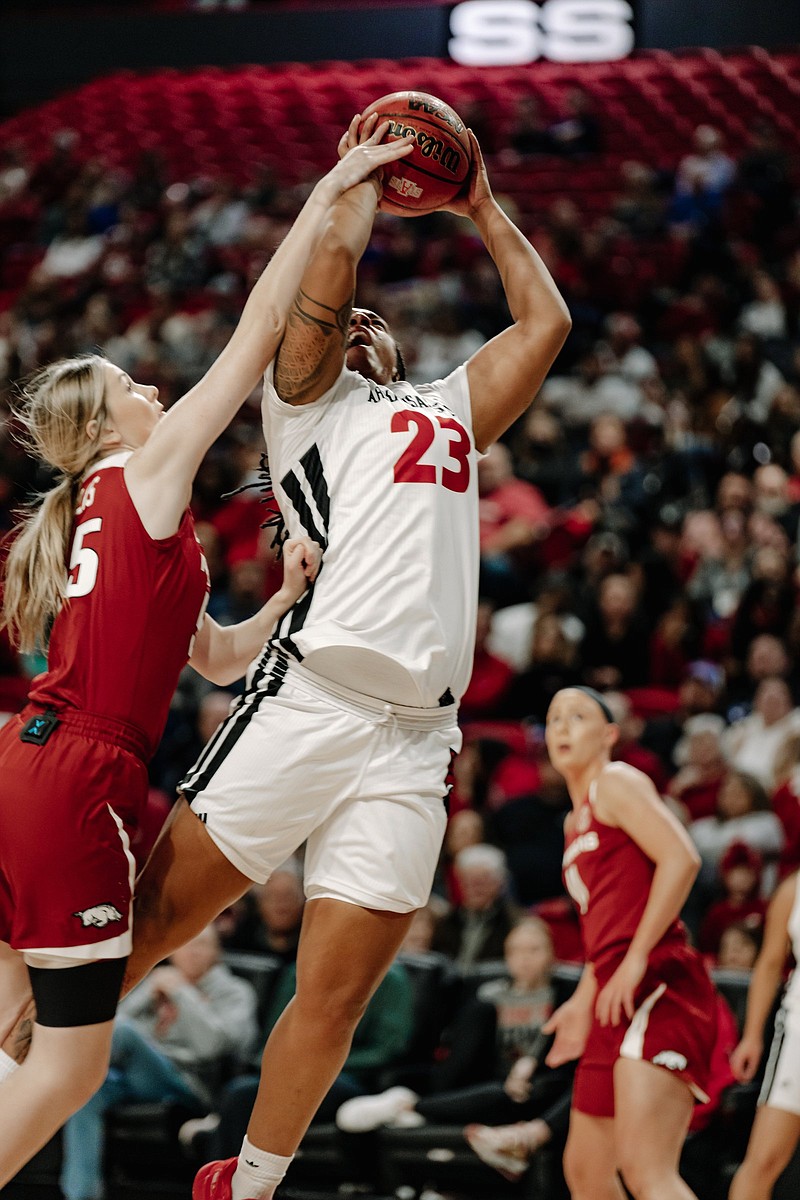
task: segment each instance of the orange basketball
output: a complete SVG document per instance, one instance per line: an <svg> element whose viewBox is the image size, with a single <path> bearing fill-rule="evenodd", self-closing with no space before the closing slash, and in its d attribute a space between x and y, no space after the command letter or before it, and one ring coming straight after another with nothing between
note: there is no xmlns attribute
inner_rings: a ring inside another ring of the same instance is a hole
<svg viewBox="0 0 800 1200"><path fill-rule="evenodd" d="M409 133L415 134L416 141L410 154L386 167L384 171L384 194L379 206L382 211L404 216L417 216L434 211L454 198L460 191L468 174L471 162L471 148L465 125L455 111L440 99L426 93L411 91L398 91L376 100L364 111L363 118L377 112L381 121L388 120L390 124L385 140L398 139Z"/></svg>

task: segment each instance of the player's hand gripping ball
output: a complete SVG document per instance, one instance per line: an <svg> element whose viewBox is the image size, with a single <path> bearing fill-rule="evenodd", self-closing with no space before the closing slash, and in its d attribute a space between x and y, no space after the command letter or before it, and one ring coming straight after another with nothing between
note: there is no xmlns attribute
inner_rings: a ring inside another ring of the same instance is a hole
<svg viewBox="0 0 800 1200"><path fill-rule="evenodd" d="M384 168L383 195L379 207L382 211L404 216L418 216L434 211L453 200L460 192L469 173L471 162L471 147L466 127L456 112L440 99L426 93L411 91L399 91L380 98L368 106L362 115L362 121L377 112L380 122L389 121L389 128L383 140L392 141L411 133L416 139L411 152L404 158L389 164Z"/></svg>

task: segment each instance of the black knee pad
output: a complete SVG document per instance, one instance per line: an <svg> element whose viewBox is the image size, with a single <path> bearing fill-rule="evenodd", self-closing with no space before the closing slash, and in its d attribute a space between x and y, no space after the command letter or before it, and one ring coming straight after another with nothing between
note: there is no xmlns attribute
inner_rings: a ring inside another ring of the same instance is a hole
<svg viewBox="0 0 800 1200"><path fill-rule="evenodd" d="M114 1019L128 957L124 957L64 968L50 968L28 967L37 1012L36 1020L39 1025L58 1028L75 1027L102 1023Z"/></svg>

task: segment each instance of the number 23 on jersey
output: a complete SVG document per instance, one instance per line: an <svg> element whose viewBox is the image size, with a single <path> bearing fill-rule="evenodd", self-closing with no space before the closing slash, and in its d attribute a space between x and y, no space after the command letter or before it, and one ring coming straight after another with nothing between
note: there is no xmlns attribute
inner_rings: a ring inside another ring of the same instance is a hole
<svg viewBox="0 0 800 1200"><path fill-rule="evenodd" d="M471 448L470 438L464 426L453 417L438 415L434 418L423 412L415 410L401 410L393 413L390 429L393 434L407 434L413 430L411 441L407 444L394 464L394 483L411 483L440 484L447 490L458 493L467 492L470 480L470 466L469 455ZM445 466L422 461L437 437L446 436L448 444L448 457Z"/></svg>

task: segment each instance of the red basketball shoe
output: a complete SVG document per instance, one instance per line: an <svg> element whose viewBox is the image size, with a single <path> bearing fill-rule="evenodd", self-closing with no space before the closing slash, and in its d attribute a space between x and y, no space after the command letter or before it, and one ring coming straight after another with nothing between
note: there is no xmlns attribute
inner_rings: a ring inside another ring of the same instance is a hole
<svg viewBox="0 0 800 1200"><path fill-rule="evenodd" d="M192 1189L192 1200L231 1200L232 1193L231 1182L238 1164L238 1157L210 1162L201 1167L195 1178Z"/></svg>

